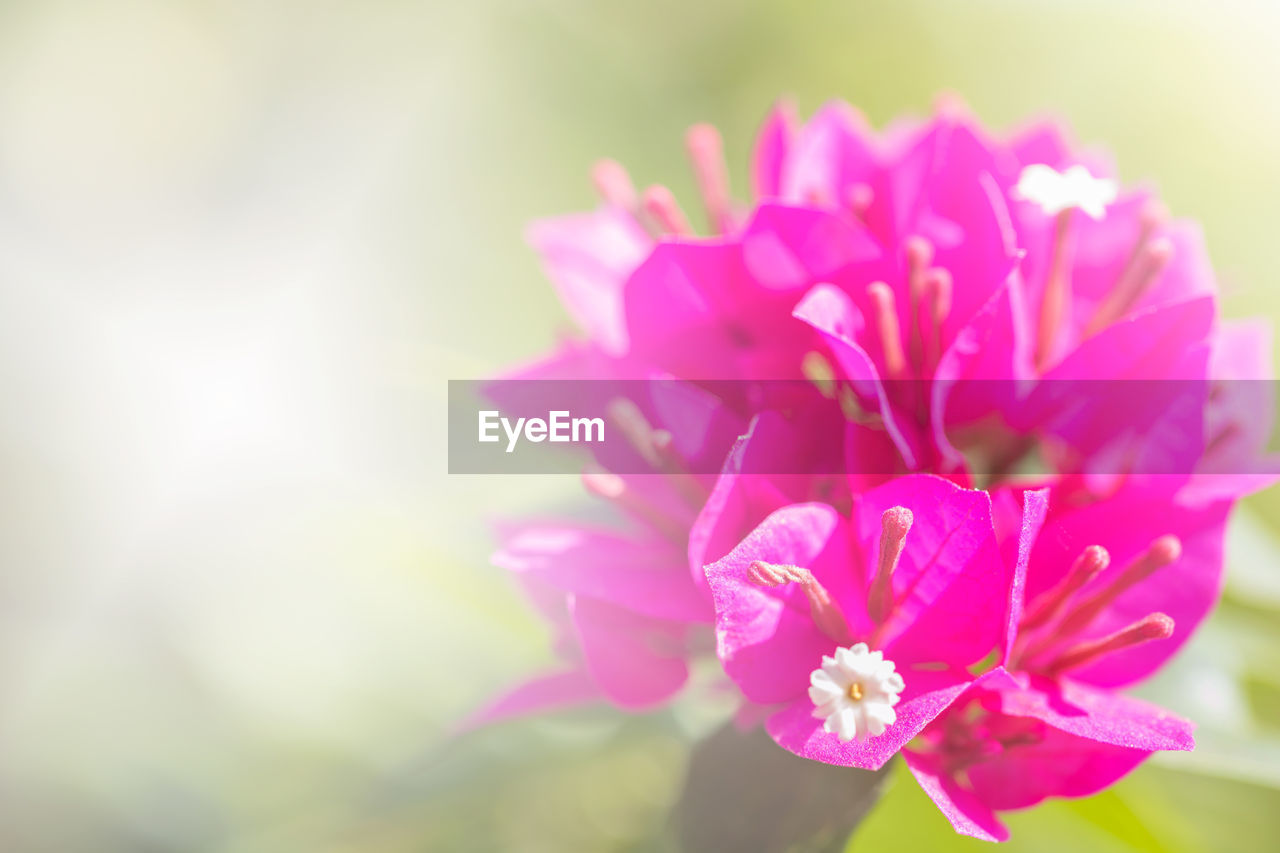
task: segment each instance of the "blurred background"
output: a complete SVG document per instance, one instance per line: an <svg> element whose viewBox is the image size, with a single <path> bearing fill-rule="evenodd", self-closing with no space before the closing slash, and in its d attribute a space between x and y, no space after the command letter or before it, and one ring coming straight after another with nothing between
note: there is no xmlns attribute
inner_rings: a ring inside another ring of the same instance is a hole
<svg viewBox="0 0 1280 853"><path fill-rule="evenodd" d="M532 0L515 2L15 0L0 5L0 554L0 850L199 851L654 850L694 738L717 724L725 708L698 700L648 718L587 711L453 737L449 727L490 695L549 660L546 636L499 571L488 565L487 519L577 502L574 478L448 477L445 454L445 379L483 377L545 348L567 324L520 233L530 218L592 206L587 166L606 154L690 197L681 133L696 120L720 125L740 191L754 129L778 94L792 94L806 114L833 96L854 101L878 126L901 112L924 112L939 89L956 90L994 128L1047 112L1070 121L1082 141L1110 146L1125 179L1156 181L1175 213L1203 221L1231 316L1279 316L1280 132L1280 9L1267 2L984 0L778 3ZM1197 752L1157 758L1106 794L1011 816L1015 850L1273 850L1280 823L1280 504L1273 494L1247 504L1232 529L1228 597L1204 632L1145 694L1200 722ZM968 849L909 779L894 779L851 849Z"/></svg>

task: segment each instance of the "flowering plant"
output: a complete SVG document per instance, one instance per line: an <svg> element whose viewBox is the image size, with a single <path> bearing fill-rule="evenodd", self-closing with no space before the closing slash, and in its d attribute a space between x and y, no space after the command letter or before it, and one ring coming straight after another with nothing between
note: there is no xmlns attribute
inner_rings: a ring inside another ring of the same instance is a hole
<svg viewBox="0 0 1280 853"><path fill-rule="evenodd" d="M474 723L601 699L633 712L667 702L687 682L690 660L713 653L740 699L739 727L762 725L779 747L814 761L873 772L898 754L959 832L994 841L1008 837L995 812L1103 789L1155 751L1192 748L1191 723L1119 692L1157 670L1187 639L1220 594L1225 521L1236 499L1270 479L1258 464L1270 416L1220 390L1226 380L1266 379L1269 343L1265 329L1218 319L1215 282L1196 226L1171 217L1150 191L1121 189L1103 158L1077 150L1051 122L997 139L950 99L927 121L902 121L877 134L846 104L830 104L802 126L784 103L767 118L752 159L752 204L734 202L716 130L701 124L686 139L711 234L698 237L672 194L659 185L638 193L621 165L603 160L591 173L603 204L594 212L537 223L529 237L584 336L507 378L603 380L611 423L627 440L626 456L597 457L582 476L587 491L612 506L610 525L558 519L502 525L498 564L513 571L552 625L565 668L520 685L477 714Z"/></svg>

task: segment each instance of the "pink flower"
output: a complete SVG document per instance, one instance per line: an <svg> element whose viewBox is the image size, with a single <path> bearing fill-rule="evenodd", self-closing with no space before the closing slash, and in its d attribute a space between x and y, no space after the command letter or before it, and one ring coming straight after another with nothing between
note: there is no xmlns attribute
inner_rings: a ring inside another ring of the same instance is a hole
<svg viewBox="0 0 1280 853"><path fill-rule="evenodd" d="M715 608L717 652L726 672L749 702L777 707L765 723L770 735L783 747L801 756L834 764L872 769L880 767L975 681L967 668L983 659L1000 641L1011 573L1000 554L987 492L966 490L932 475L911 475L854 496L848 519L825 503L791 504L773 512L728 554L706 568Z"/></svg>
<svg viewBox="0 0 1280 853"><path fill-rule="evenodd" d="M971 480L961 450L998 476L1037 450L1055 473L1081 473L1069 481L1088 501L1141 485L1143 471L1179 471L1178 501L1214 506L1268 481L1250 467L1267 433L1251 396L1225 406L1206 380L1266 377L1265 342L1256 329L1238 330L1216 323L1213 278L1194 227L1169 219L1146 192L1122 191L1108 182L1106 164L1075 153L1052 124L997 139L952 104L928 121L896 124L878 135L848 106L833 103L801 127L784 105L767 120L752 160L753 203L734 204L717 134L706 125L691 129L687 143L711 236L698 238L669 191L659 186L638 193L617 163L600 162L592 175L604 203L595 212L539 222L528 233L567 308L587 335L513 378L664 379L704 395L699 417L670 420L671 408L651 399L622 399L614 409L631 445L583 478L589 491L613 507L616 527L562 521L510 527L498 559L538 592L571 668L519 691L503 708L530 709L585 697L604 697L627 709L650 707L678 691L713 613L704 565L717 562L766 517L782 528L797 503L824 502L839 520L867 503L888 474L932 470L965 485ZM834 403L847 418L812 415L813 394L771 381L828 374L839 377ZM907 682L897 714L912 713L920 687L963 688L962 665L948 658L943 669ZM868 540L841 519L829 536L847 536L865 574ZM1079 390L1099 379L1124 405L1100 405ZM996 588L1006 571L994 563L981 588ZM1116 380L1152 380L1148 392ZM705 474L728 456L720 478ZM928 547L913 532L906 547Z"/></svg>
<svg viewBox="0 0 1280 853"><path fill-rule="evenodd" d="M903 755L913 774L959 832L993 841L1009 837L994 813L1033 805L1050 796L1083 797L1110 785L1155 751L1192 749L1191 724L1166 711L1118 693L1115 689L1147 678L1177 650L1204 617L1220 592L1223 535L1229 502L1187 507L1170 491L1149 484L1080 506L1070 490L1027 492L1019 531L1005 537L1004 547L1017 561L999 668L936 719ZM1007 517L1013 495L1004 492L997 500Z"/></svg>

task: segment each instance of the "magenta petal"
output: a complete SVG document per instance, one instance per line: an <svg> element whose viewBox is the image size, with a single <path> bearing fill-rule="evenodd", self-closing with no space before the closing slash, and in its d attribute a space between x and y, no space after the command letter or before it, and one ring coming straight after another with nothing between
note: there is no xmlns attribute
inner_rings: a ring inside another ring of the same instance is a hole
<svg viewBox="0 0 1280 853"><path fill-rule="evenodd" d="M813 622L806 597L796 583L761 589L746 578L752 561L794 565L809 569L840 603L853 599L848 569L849 551L845 523L831 507L821 504L797 504L773 512L728 555L705 569L716 611L717 652L726 671L750 701L767 704L788 701L807 692L809 675L835 647L837 643L820 632Z"/></svg>
<svg viewBox="0 0 1280 853"><path fill-rule="evenodd" d="M878 553L882 514L897 505L912 510L914 520L892 582L896 606L879 633L887 656L896 661L940 661L964 667L985 657L1003 641L1004 617L1007 608L1010 571L999 553L993 525L990 496L982 490L967 490L937 476L920 474L900 477L861 496L854 511L857 539L868 567L874 566Z"/></svg>
<svg viewBox="0 0 1280 853"><path fill-rule="evenodd" d="M1082 551L1090 545L1101 545L1110 553L1111 565L1080 593L1087 596L1102 588L1160 537L1173 533L1182 543L1181 557L1123 593L1078 636L1063 639L1073 641L1104 636L1125 627L1153 612L1163 612L1175 621L1174 636L1107 655L1095 663L1071 672L1074 679L1102 686L1117 686L1136 682L1157 669L1184 644L1218 598L1222 580L1225 522L1231 505L1225 501L1196 507L1175 501L1159 482L1165 478L1156 478L1153 486L1130 485L1107 498L1079 508L1053 508L1034 547L1027 579L1027 595L1031 600L1059 582Z"/></svg>
<svg viewBox="0 0 1280 853"><path fill-rule="evenodd" d="M1034 677L1025 689L1003 689L999 691L1000 710L1007 714L1035 717L1068 734L1111 745L1149 752L1159 750L1191 750L1194 746L1191 723L1163 709L1140 700L1064 678L1056 681Z"/></svg>
<svg viewBox="0 0 1280 853"><path fill-rule="evenodd" d="M464 719L458 726L459 733L498 722L534 714L566 709L602 699L602 693L585 671L575 669L536 677L509 689Z"/></svg>
<svg viewBox="0 0 1280 853"><path fill-rule="evenodd" d="M756 284L773 291L792 291L811 286L814 282L829 280L848 267L878 260L882 255L882 249L865 227L829 212L766 202L757 208L741 239L744 264Z"/></svg>
<svg viewBox="0 0 1280 853"><path fill-rule="evenodd" d="M1048 510L1049 488L1023 492L1024 505L1017 546L1017 558L1009 593L1009 602L1006 619L1002 664L1007 664L1012 653L1023 611L1027 571L1032 548L1043 524Z"/></svg>
<svg viewBox="0 0 1280 853"><path fill-rule="evenodd" d="M756 197L761 199L778 196L782 189L782 172L791 148L796 130L795 126L797 121L794 106L787 101L780 101L774 107L765 121L757 137L752 156L752 188Z"/></svg>
<svg viewBox="0 0 1280 853"><path fill-rule="evenodd" d="M622 307L622 289L627 278L650 250L652 241L629 212L606 206L592 213L568 216L536 222L528 230L527 239L541 255L546 272L556 287L560 299L574 319L607 351L616 355L626 351L627 340Z"/></svg>
<svg viewBox="0 0 1280 853"><path fill-rule="evenodd" d="M570 602L571 617L582 651L585 664L593 679L608 699L621 707L632 710L646 709L666 700L683 686L688 676L688 668L683 656L686 626L649 619L611 604L575 596Z"/></svg>
<svg viewBox="0 0 1280 853"><path fill-rule="evenodd" d="M821 284L812 289L796 307L793 315L817 329L827 340L844 377L849 379L854 389L862 396L873 396L886 431L899 451L907 469L916 469L919 455L898 423L898 417L889 400L875 364L867 353L854 339L865 323L861 313L847 295L833 285Z"/></svg>
<svg viewBox="0 0 1280 853"><path fill-rule="evenodd" d="M1015 746L972 764L966 770L971 790L987 807L1000 810L1028 808L1051 796L1078 797L1091 795L1111 785L1135 768L1150 755L1148 751L1117 746L1075 736L1047 726L1039 743Z"/></svg>
<svg viewBox="0 0 1280 853"><path fill-rule="evenodd" d="M907 766L921 787L929 796L958 833L987 841L1000 842L1008 840L1010 832L998 819L993 809L974 794L958 786L950 775L943 770L937 756L908 750L903 753Z"/></svg>
<svg viewBox="0 0 1280 853"><path fill-rule="evenodd" d="M689 577L681 552L670 542L659 536L632 536L582 525L548 522L523 524L504 531L504 546L493 558L495 564L509 570L528 574L565 591L612 603L640 614L673 621L711 621L712 611L709 602Z"/></svg>
<svg viewBox="0 0 1280 853"><path fill-rule="evenodd" d="M906 686L896 707L897 720L880 735L866 740L841 741L838 735L823 730L823 721L813 716L814 706L806 695L771 716L766 726L769 733L780 746L802 757L830 764L874 770L879 768L928 725L974 682L969 674L961 670L938 671L908 670L901 672Z"/></svg>

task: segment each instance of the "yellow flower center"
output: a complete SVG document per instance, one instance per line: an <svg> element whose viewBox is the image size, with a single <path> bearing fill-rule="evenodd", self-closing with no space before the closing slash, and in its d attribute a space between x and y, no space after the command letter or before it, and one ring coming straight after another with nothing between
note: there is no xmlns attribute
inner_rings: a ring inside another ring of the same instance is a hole
<svg viewBox="0 0 1280 853"><path fill-rule="evenodd" d="M857 682L853 682L848 689L848 694L851 699L855 701L860 701L863 697L863 686Z"/></svg>

